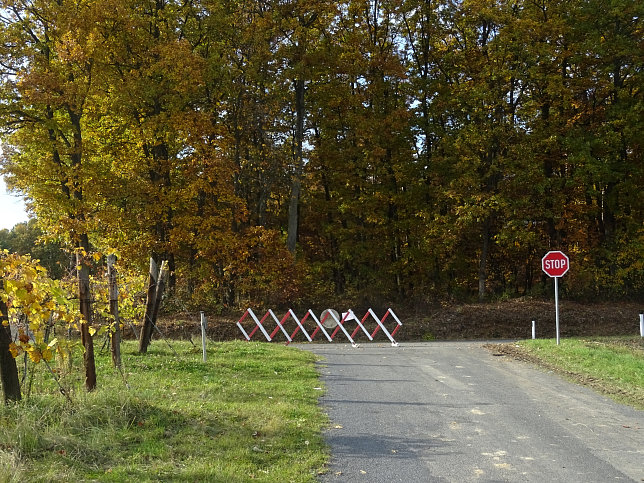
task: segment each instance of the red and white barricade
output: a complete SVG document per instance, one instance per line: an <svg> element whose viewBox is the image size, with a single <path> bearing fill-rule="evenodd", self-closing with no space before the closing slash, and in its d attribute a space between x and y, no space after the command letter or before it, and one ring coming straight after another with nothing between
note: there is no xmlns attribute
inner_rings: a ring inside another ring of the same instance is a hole
<svg viewBox="0 0 644 483"><path fill-rule="evenodd" d="M399 346L394 337L403 324L390 307L380 320L370 307L360 320L350 308L340 316L333 310L324 310L320 320L310 308L301 320L297 316L290 308L280 320L270 308L260 320L249 307L236 324L246 340L250 341L259 330L268 342L274 341L280 331L286 339L287 344L291 343L296 335L301 332L308 341L312 342L319 333L323 334L328 342L332 342L340 331L352 345L357 346L355 339L361 329L369 341L373 341L376 334L381 330L389 340L393 346ZM391 333L384 324L390 314L396 324ZM248 333L242 324L249 317L254 324ZM351 334L347 329L347 324L354 323L357 325ZM266 328L266 324L275 323L274 329L269 333ZM375 325L375 329L370 333L367 329L367 323ZM294 326L294 330L289 334L286 326ZM327 329L334 329L331 333Z"/></svg>

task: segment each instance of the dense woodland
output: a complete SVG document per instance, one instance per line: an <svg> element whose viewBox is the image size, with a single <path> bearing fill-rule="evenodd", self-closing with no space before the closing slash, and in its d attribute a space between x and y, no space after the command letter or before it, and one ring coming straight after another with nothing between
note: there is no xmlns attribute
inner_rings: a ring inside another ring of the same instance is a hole
<svg viewBox="0 0 644 483"><path fill-rule="evenodd" d="M78 277L84 281L111 252L118 255L119 264L147 273L148 259L167 260L170 290L189 307L232 307L250 302L281 305L336 300L429 302L447 297L456 300L483 299L552 292L539 263L546 251L559 248L570 256L572 269L561 282L569 298L635 298L644 296L644 59L643 2L631 0L437 0L364 1L360 0L0 0L0 125L2 129L2 170L12 188L25 196L42 232L77 255Z"/></svg>

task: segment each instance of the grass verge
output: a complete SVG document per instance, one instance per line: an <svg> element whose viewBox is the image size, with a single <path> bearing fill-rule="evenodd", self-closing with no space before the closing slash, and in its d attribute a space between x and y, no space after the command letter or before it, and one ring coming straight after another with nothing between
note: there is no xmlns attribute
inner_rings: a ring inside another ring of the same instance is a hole
<svg viewBox="0 0 644 483"><path fill-rule="evenodd" d="M201 361L202 354L187 342L172 342L173 350L159 342L152 345L147 355L138 355L133 341L123 344L123 366L129 389L118 372L112 369L109 354L97 355L98 389L88 394L81 389L81 380L73 383L72 405L58 393L42 368L38 368L30 397L21 403L0 408L0 481L190 481L237 482L253 480L275 482L313 482L329 456L321 432L327 420L317 403L321 392L312 354L283 346L242 342L211 344L206 364Z"/></svg>
<svg viewBox="0 0 644 483"><path fill-rule="evenodd" d="M526 340L511 344L493 345L494 350L544 367L563 375L572 381L586 385L619 402L644 410L644 341L639 337L585 337L561 339L559 345L552 339Z"/></svg>

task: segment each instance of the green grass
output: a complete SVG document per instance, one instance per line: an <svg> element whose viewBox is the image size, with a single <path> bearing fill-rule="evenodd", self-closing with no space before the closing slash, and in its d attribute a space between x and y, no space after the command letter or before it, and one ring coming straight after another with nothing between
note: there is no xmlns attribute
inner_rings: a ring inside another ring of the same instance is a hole
<svg viewBox="0 0 644 483"><path fill-rule="evenodd" d="M530 340L518 342L519 347L536 362L563 374L575 381L589 386L618 401L644 410L644 341L639 337L587 337L561 339L558 347L554 340Z"/></svg>
<svg viewBox="0 0 644 483"><path fill-rule="evenodd" d="M156 341L145 356L137 355L135 344L128 342L123 345L123 366L129 389L118 372L112 369L109 354L97 355L98 389L89 394L84 392L79 380L73 380L72 405L60 394L42 367L38 367L30 397L19 404L0 408L0 481L188 481L239 482L252 480L282 482L312 482L329 457L321 432L328 421L317 404L321 392L312 354L278 345L241 342L210 344L207 363L201 363L202 355L187 342L171 342L178 356L163 342Z"/></svg>

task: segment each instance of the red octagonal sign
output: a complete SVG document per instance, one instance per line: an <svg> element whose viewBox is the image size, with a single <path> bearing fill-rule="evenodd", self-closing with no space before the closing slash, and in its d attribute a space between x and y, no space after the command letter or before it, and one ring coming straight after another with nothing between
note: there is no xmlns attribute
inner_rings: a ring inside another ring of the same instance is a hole
<svg viewBox="0 0 644 483"><path fill-rule="evenodd" d="M545 273L551 277L562 277L569 269L569 257L560 251L549 251L542 259L542 268Z"/></svg>

